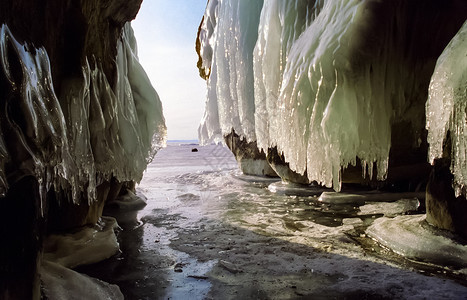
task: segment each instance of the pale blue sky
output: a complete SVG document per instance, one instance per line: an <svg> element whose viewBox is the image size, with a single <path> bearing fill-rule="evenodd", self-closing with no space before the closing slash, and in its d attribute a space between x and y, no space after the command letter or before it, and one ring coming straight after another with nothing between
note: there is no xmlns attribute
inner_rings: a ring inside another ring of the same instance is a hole
<svg viewBox="0 0 467 300"><path fill-rule="evenodd" d="M203 114L206 91L206 82L199 77L196 63L198 58L195 49L196 34L206 6L207 0L144 0L136 18L132 23L138 45L138 53L139 59L161 99L168 132L168 140L186 140L197 139L197 129Z"/></svg>

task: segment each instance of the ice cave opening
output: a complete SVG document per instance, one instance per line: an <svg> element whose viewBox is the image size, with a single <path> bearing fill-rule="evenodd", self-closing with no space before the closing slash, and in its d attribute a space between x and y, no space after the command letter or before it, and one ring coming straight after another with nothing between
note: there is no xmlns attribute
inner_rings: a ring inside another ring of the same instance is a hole
<svg viewBox="0 0 467 300"><path fill-rule="evenodd" d="M138 57L137 43L131 24L140 9L142 0L120 0L44 1L20 0L0 2L0 228L3 241L0 250L0 299L225 299L358 298L463 299L467 294L467 116L467 5L466 1L342 0L208 0L198 28L193 28L192 50L199 57L192 67L206 83L205 111L198 129L198 141L167 142L167 128L161 100ZM188 3L172 2L181 16L160 21L169 24L183 20Z"/></svg>

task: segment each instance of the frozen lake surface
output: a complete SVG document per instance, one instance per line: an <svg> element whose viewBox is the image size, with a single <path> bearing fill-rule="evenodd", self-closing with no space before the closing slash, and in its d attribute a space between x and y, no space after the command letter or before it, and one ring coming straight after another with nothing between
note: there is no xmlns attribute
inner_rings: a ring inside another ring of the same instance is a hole
<svg viewBox="0 0 467 300"><path fill-rule="evenodd" d="M418 201L409 194L400 199L392 199L388 202L377 201L379 197L366 191L354 197L357 201L339 200L330 193L320 199L319 195L299 191L300 187L295 186L289 192L275 179L246 176L239 173L235 159L227 148L213 145L204 147L193 144L171 145L158 153L137 189L148 198L147 206L138 211L106 210L105 214L115 216L122 229L118 235L121 253L96 265L77 268L82 272L119 286L126 299L383 299L465 299L467 295L466 266L447 266L440 259L436 264L406 259L380 246L365 234L367 227L381 217L390 218L418 213ZM281 192L267 187L273 183ZM461 253L466 246L456 245ZM196 147L199 152L191 152Z"/></svg>

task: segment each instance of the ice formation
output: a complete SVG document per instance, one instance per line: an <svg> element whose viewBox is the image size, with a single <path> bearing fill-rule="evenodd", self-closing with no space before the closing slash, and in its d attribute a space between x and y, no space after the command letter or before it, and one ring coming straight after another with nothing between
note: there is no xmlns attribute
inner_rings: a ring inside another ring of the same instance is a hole
<svg viewBox="0 0 467 300"><path fill-rule="evenodd" d="M402 199L425 199L425 192L409 193L383 193L375 190L373 191L368 191L349 193L323 192L319 197L319 201L326 203L355 203L376 202L387 202L396 201Z"/></svg>
<svg viewBox="0 0 467 300"><path fill-rule="evenodd" d="M4 101L1 112L0 159L0 196L5 196L9 188L7 179L8 175L13 177L10 182L18 177L31 175L40 178L40 192L43 199L47 190L53 185L57 187L63 186L62 180L73 182L73 162L70 156L66 133L65 119L60 105L54 92L48 56L44 48L34 48L30 45L19 43L5 24L0 27L0 58L1 76L6 79L7 86L2 86L0 94ZM14 176L7 173L5 169L7 162L21 166ZM6 131L6 127L14 130ZM22 112L21 116L17 111Z"/></svg>
<svg viewBox="0 0 467 300"><path fill-rule="evenodd" d="M89 57L82 69L82 78L65 79L61 87L62 95L56 96L52 82L49 58L44 48L34 48L31 44L18 42L5 24L1 26L0 56L2 73L9 85L1 89L12 91L4 96L6 102L2 114L2 128L10 127L15 129L11 132L3 132L0 139L0 193L4 196L8 189L5 170L5 163L11 160L20 165L18 176L32 175L39 179L43 201L48 190L54 187L55 192L68 191L64 198L71 196L74 202L78 203L82 198L91 202L96 199L96 186L105 180L109 180L113 177L122 182L133 180L139 181L148 163L156 152L165 142L165 127L161 104L158 96L137 59L136 44L130 24L128 22L118 43L117 70L117 83L112 89L98 61ZM14 145L21 145L20 156L24 156L17 162L11 153L18 152ZM14 113L19 110L22 115Z"/></svg>
<svg viewBox="0 0 467 300"><path fill-rule="evenodd" d="M416 198L408 198L404 199L401 199L394 202L377 202L365 203L364 205L359 207L360 212L358 214L363 216L368 215L372 215L379 214L383 213L385 217L394 217L400 215L404 215L415 212L420 208L420 201Z"/></svg>
<svg viewBox="0 0 467 300"><path fill-rule="evenodd" d="M44 250L43 259L48 261L53 262L68 268L74 268L81 265L96 263L112 256L119 251L119 245L114 230L116 230L118 225L115 219L111 217L102 217L99 223L92 227L85 227L75 233L70 233L61 235L55 234L48 236L44 242Z"/></svg>
<svg viewBox="0 0 467 300"><path fill-rule="evenodd" d="M212 65L208 85L208 95L206 116L218 114L220 130L224 135L232 129L247 140L257 140L259 148L265 149L276 146L284 154L292 169L302 174L306 172L309 178L329 186L339 186L341 167L356 163L357 156L368 166L378 161L378 178L385 178L390 142L390 120L392 108L390 101L380 101L385 93L384 78L375 78L374 91L368 86L371 60L360 66L366 54L352 51L359 41L353 38L357 33L364 34L365 5L352 1L339 2L333 1L267 1L262 7L246 10L242 5L234 6L228 1L210 1L202 27L210 38L204 44L210 44L209 51L201 52L206 58L205 62ZM240 95L242 86L238 82L238 77L249 82L248 105ZM245 106L253 107L255 122L242 115ZM246 14L251 21L246 28L240 28L237 24ZM200 130L201 141L208 141L212 136L208 130ZM217 125L208 123L206 117L201 126L203 128ZM357 95L355 86L364 91ZM377 75L385 76L385 70L381 70ZM356 55L360 55L359 59L349 59ZM254 68L254 79L249 71ZM217 23L211 19L217 16ZM376 114L379 118L370 118Z"/></svg>
<svg viewBox="0 0 467 300"><path fill-rule="evenodd" d="M146 206L147 202L147 199L145 195L138 189L136 189L135 193L129 190L127 190L125 194L121 195L120 195L115 199L106 203L107 206L113 206L117 207L126 211L136 210L140 209L145 206Z"/></svg>
<svg viewBox="0 0 467 300"><path fill-rule="evenodd" d="M166 131L161 103L159 98L137 58L136 43L131 27L128 22L124 27L122 39L118 44L117 67L117 82L113 90L110 86L105 75L96 62L86 64L83 68L83 81L72 82L68 89L76 92L66 94L66 103L72 103L69 112L70 120L69 129L73 137L75 156L83 176L88 177L89 183L88 192L96 190L92 170L102 177L96 180L110 180L112 175L122 182L130 180L140 181L144 170L158 149L164 145ZM90 194L89 200L95 198Z"/></svg>
<svg viewBox="0 0 467 300"><path fill-rule="evenodd" d="M406 216L398 216L394 218L383 217L376 220L367 230L368 235L393 251L409 258L430 262L444 266L453 266L459 268L466 268L467 246L458 243L449 236L444 236L433 231L425 221L425 215L408 215Z"/></svg>
<svg viewBox="0 0 467 300"><path fill-rule="evenodd" d="M282 182L275 182L268 185L268 189L270 192L282 195L299 196L305 197L308 196L314 196L316 197L330 190L319 186L305 186L302 184L298 184L286 182L280 181Z"/></svg>
<svg viewBox="0 0 467 300"><path fill-rule="evenodd" d="M451 171L454 176L454 183L457 196L463 191L465 196L467 184L467 140L465 137L467 133L467 61L466 57L467 53L467 20L458 33L451 41L437 61L435 71L432 77L429 89L429 97L426 106L426 112L429 148L429 160L433 163L436 158L441 158L447 156L451 158ZM451 138L450 145L446 144L448 136ZM443 151L448 152L443 155Z"/></svg>
<svg viewBox="0 0 467 300"><path fill-rule="evenodd" d="M123 300L124 298L118 286L106 283L102 281L79 273L53 262L44 262L41 273L41 279L43 283L43 290L44 296L48 299L106 299Z"/></svg>
<svg viewBox="0 0 467 300"><path fill-rule="evenodd" d="M223 135L233 130L242 137L247 137L249 141L254 140L255 134L254 118L255 108L254 102L253 57L252 53L257 39L258 33L257 29L263 1L248 2L244 1L215 1L209 1L203 23L200 29L201 45L200 53L203 63L202 67L209 74L207 109L199 130L201 142L205 144L211 141L221 141Z"/></svg>
<svg viewBox="0 0 467 300"><path fill-rule="evenodd" d="M199 129L200 141L204 143L220 139L232 131L248 141L256 141L259 148L265 150L277 147L278 153L282 153L291 170L307 176L309 180L340 190L343 172L349 165L362 167L362 177L380 180L387 179L390 157L405 156L407 150L424 151L424 139L426 87L434 65L434 60L445 46L443 38L451 34L448 27L432 27L433 18L445 19L447 15L437 14L434 3L425 3L428 13L420 14L418 9L403 1L332 1L328 0L308 1L293 1L277 0L249 2L218 0L209 2L199 32L199 53L202 60L201 69L206 75L208 88L205 115ZM432 32L439 40L422 55L421 54L429 43L422 32ZM397 149L390 155L390 149L394 150L394 135L397 140ZM422 157L416 153L413 157Z"/></svg>

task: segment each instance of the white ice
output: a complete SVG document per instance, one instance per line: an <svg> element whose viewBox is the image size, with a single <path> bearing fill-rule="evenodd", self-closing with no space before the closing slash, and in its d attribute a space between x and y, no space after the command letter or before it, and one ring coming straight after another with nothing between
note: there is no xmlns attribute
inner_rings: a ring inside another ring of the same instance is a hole
<svg viewBox="0 0 467 300"><path fill-rule="evenodd" d="M206 9L200 35L201 49L201 55L203 59L203 66L207 69L211 69L210 76L208 80L208 98L206 104L206 111L199 129L200 141L204 144L214 141L220 141L222 136L234 129L236 133L250 141L255 139L254 115L255 111L254 99L253 60L252 52L256 42L258 33L257 29L262 5L262 1L210 1Z"/></svg>

